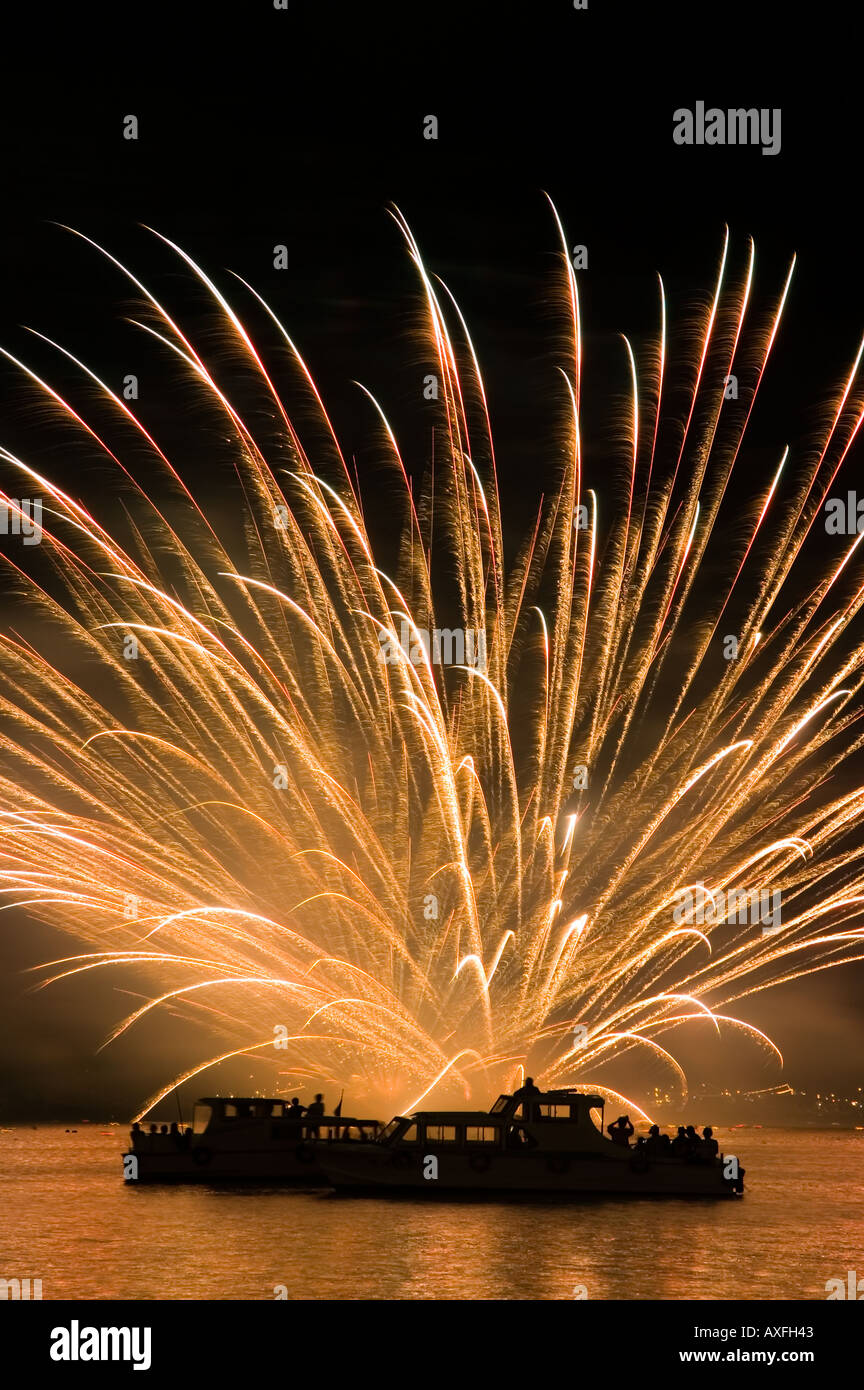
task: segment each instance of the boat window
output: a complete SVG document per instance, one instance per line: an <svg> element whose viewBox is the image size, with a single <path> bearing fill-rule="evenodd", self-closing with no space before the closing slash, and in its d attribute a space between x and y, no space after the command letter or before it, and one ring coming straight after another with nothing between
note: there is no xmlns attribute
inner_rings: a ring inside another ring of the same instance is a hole
<svg viewBox="0 0 864 1390"><path fill-rule="evenodd" d="M390 1121L381 1132L379 1137L382 1141L386 1141L390 1139L395 1135L399 1128L401 1123L400 1119L397 1118Z"/></svg>
<svg viewBox="0 0 864 1390"><path fill-rule="evenodd" d="M495 1143L498 1137L499 1131L496 1126L466 1126L466 1141L469 1143Z"/></svg>
<svg viewBox="0 0 864 1390"><path fill-rule="evenodd" d="M212 1116L212 1106L201 1104L196 1104L194 1108L193 1125L193 1133L200 1134L206 1130Z"/></svg>
<svg viewBox="0 0 864 1390"><path fill-rule="evenodd" d="M223 1114L224 1118L236 1118L238 1113L237 1106L230 1102L226 1102L223 1109Z"/></svg>
<svg viewBox="0 0 864 1390"><path fill-rule="evenodd" d="M456 1143L458 1139L457 1127L453 1125L439 1125L427 1124L425 1134L426 1142L449 1143Z"/></svg>
<svg viewBox="0 0 864 1390"><path fill-rule="evenodd" d="M502 1095L495 1102L490 1112L492 1114L499 1114L504 1111L512 1098L510 1096Z"/></svg>
<svg viewBox="0 0 864 1390"><path fill-rule="evenodd" d="M284 1103L281 1101L272 1102L272 1109L271 1113L273 1118L279 1118L284 1116Z"/></svg>
<svg viewBox="0 0 864 1390"><path fill-rule="evenodd" d="M411 1144L415 1144L418 1139L418 1128L416 1123L412 1123L400 1137L400 1143Z"/></svg>
<svg viewBox="0 0 864 1390"><path fill-rule="evenodd" d="M537 1104L536 1111L537 1116L541 1118L562 1119L571 1119L571 1108L569 1103L564 1104Z"/></svg>

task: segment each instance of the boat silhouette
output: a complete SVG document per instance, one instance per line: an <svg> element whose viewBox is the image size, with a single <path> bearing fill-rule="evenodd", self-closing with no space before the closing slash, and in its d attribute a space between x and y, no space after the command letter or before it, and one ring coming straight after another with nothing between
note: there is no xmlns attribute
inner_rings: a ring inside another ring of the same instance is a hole
<svg viewBox="0 0 864 1390"><path fill-rule="evenodd" d="M572 1090L554 1090L526 1095L501 1095L489 1111L422 1111L392 1119L372 1142L334 1142L320 1148L319 1164L333 1188L352 1192L481 1193L493 1194L550 1193L688 1197L693 1196L735 1197L743 1193L744 1172L734 1155L648 1154L644 1144L634 1148L606 1137L603 1130L604 1098ZM599 1128L591 1113L600 1110Z"/></svg>
<svg viewBox="0 0 864 1390"><path fill-rule="evenodd" d="M167 1182L259 1181L328 1186L318 1160L330 1143L348 1139L359 1145L372 1141L382 1127L377 1120L321 1114L297 1120L282 1098L232 1097L204 1097L195 1103L192 1126L151 1126L151 1133L137 1125L132 1127L130 1147L123 1155L124 1180L128 1183Z"/></svg>

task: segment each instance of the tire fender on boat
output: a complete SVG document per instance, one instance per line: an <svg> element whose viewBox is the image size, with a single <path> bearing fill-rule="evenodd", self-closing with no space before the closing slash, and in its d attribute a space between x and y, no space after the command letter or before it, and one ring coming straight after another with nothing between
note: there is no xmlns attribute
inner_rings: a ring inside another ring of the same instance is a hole
<svg viewBox="0 0 864 1390"><path fill-rule="evenodd" d="M481 1173L488 1171L491 1166L491 1159L489 1155L485 1153L479 1152L477 1153L472 1153L469 1158L469 1165L474 1172Z"/></svg>
<svg viewBox="0 0 864 1390"><path fill-rule="evenodd" d="M645 1157L635 1155L630 1159L629 1166L632 1172L639 1173L646 1173L651 1166L649 1160Z"/></svg>
<svg viewBox="0 0 864 1390"><path fill-rule="evenodd" d="M565 1155L552 1155L547 1161L547 1168L551 1173L560 1174L564 1174L568 1172L570 1168L570 1161Z"/></svg>
<svg viewBox="0 0 864 1390"><path fill-rule="evenodd" d="M314 1161L315 1156L313 1147L307 1142L301 1142L297 1147L295 1151L295 1156L300 1163L308 1164Z"/></svg>
<svg viewBox="0 0 864 1390"><path fill-rule="evenodd" d="M212 1150L202 1146L198 1146L191 1150L191 1156L195 1164L199 1166L206 1166L212 1161Z"/></svg>
<svg viewBox="0 0 864 1390"><path fill-rule="evenodd" d="M391 1161L392 1165L396 1168L405 1169L411 1166L412 1160L410 1153L404 1150L400 1151L397 1150L392 1156Z"/></svg>

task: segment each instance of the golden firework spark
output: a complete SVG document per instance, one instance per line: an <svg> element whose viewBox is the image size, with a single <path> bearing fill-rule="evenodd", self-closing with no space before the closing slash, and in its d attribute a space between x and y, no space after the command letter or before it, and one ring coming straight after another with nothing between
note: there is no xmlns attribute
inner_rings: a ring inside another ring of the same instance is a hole
<svg viewBox="0 0 864 1390"><path fill-rule="evenodd" d="M145 982L144 1002L112 1031L112 1039L171 1009L200 1022L206 1047L159 1092L243 1053L296 1078L347 1083L352 1095L403 1105L450 1089L484 1098L528 1068L545 1084L604 1086L604 1069L629 1051L685 1076L667 1044L683 1026L765 1034L720 1009L765 986L861 957L863 787L852 776L861 743L860 538L822 538L821 579L800 560L862 424L858 353L815 450L803 461L780 451L771 482L739 499L746 432L788 296L792 267L766 326L752 307L754 252L730 289L728 238L696 346L670 382L666 297L660 281L659 339L641 353L623 340L629 394L619 475L601 496L583 487L582 330L578 292L561 225L561 282L570 336L555 379L560 411L547 436L556 477L512 559L505 551L488 398L468 328L450 293L427 273L410 229L396 213L425 296L425 343L438 383L433 460L416 492L386 411L364 386L379 462L391 472L386 507L401 529L391 574L378 563L356 484L310 371L271 308L243 282L279 347L264 354L216 284L179 247L167 242L213 299L251 407L242 411L216 371L156 297L111 255L147 308L140 327L172 355L194 406L223 437L242 490L243 512L221 529L127 401L67 351L95 395L86 418L21 360L6 354L116 476L129 522L111 526L10 451L9 515L21 515L20 493L43 498L42 576L11 546L3 558L39 621L34 637L2 636L2 875L5 903L64 929L88 951L52 962L42 983L99 970ZM673 908L688 887L700 903L767 891L783 894L780 931L715 919L681 924ZM285 406L289 380L305 394L302 421Z"/></svg>

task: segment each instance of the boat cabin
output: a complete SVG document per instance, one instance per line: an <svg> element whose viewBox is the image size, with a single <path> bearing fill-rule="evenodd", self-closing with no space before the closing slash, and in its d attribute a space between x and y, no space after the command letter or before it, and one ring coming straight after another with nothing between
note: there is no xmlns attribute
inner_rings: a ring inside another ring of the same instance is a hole
<svg viewBox="0 0 864 1390"><path fill-rule="evenodd" d="M192 1127L194 1136L230 1131L254 1123L268 1125L271 1139L320 1138L326 1140L343 1140L347 1139L372 1140L378 1133L381 1126L378 1120L328 1115L297 1119L292 1115L289 1103L281 1098L207 1097L196 1102Z"/></svg>
<svg viewBox="0 0 864 1390"><path fill-rule="evenodd" d="M281 1119L287 1106L282 1099L223 1097L208 1097L195 1102L193 1120L193 1134L200 1135L209 1130L229 1124L234 1121Z"/></svg>
<svg viewBox="0 0 864 1390"><path fill-rule="evenodd" d="M486 1152L507 1148L538 1147L545 1149L594 1149L598 1143L605 1150L612 1145L603 1135L603 1097L570 1090L556 1090L525 1097L501 1094L489 1111L422 1111L394 1118L380 1133L379 1142L393 1147L442 1146ZM599 1129L591 1114L596 1110L600 1112Z"/></svg>
<svg viewBox="0 0 864 1390"><path fill-rule="evenodd" d="M233 1149L242 1148L250 1142L260 1144L262 1140L295 1145L305 1139L372 1141L382 1128L378 1120L329 1115L294 1118L288 1102L279 1097L203 1097L195 1102L192 1126L180 1128L175 1121L171 1126L146 1123L133 1124L131 1139L135 1152L154 1153L198 1146L205 1135L208 1141Z"/></svg>

